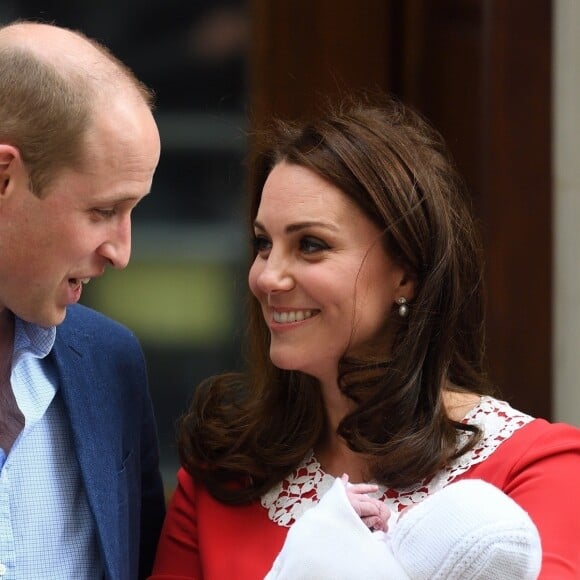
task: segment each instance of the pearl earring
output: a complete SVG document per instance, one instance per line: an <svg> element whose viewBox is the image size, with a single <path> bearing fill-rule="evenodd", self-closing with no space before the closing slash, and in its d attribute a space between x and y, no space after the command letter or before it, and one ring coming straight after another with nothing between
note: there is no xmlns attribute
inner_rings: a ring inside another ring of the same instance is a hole
<svg viewBox="0 0 580 580"><path fill-rule="evenodd" d="M409 309L406 298L404 297L399 297L396 302L399 306L398 311L398 313L401 318L405 318L408 315Z"/></svg>

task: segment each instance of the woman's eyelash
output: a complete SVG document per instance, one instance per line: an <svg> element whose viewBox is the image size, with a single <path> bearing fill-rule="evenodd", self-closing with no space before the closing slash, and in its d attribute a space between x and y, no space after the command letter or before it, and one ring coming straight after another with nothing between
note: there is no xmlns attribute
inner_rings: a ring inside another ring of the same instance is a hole
<svg viewBox="0 0 580 580"><path fill-rule="evenodd" d="M331 247L327 243L317 238L309 236L305 236L299 240L298 245L300 251L307 254L311 254L327 250ZM271 240L266 237L261 235L258 235L253 237L251 241L254 251L258 253L271 249L272 244Z"/></svg>
<svg viewBox="0 0 580 580"><path fill-rule="evenodd" d="M263 236L254 236L251 241L253 247L256 252L258 252L262 251L266 249L270 246L270 241L266 238Z"/></svg>
<svg viewBox="0 0 580 580"><path fill-rule="evenodd" d="M301 239L300 244L301 249L309 253L326 250L329 249L328 244L317 238L311 237L305 237Z"/></svg>

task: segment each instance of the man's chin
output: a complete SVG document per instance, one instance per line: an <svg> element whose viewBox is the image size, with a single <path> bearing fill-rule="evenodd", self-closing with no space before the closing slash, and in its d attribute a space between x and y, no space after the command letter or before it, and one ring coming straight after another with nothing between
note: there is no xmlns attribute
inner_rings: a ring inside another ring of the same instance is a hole
<svg viewBox="0 0 580 580"><path fill-rule="evenodd" d="M67 307L64 307L59 313L55 315L53 319L48 326L50 327L53 326L57 326L63 322L65 320L67 312Z"/></svg>
<svg viewBox="0 0 580 580"><path fill-rule="evenodd" d="M54 326L57 326L63 322L66 316L66 307L61 308L55 309L51 312L42 313L37 316L28 318L27 320L26 316L20 317L41 327L46 328L50 328Z"/></svg>

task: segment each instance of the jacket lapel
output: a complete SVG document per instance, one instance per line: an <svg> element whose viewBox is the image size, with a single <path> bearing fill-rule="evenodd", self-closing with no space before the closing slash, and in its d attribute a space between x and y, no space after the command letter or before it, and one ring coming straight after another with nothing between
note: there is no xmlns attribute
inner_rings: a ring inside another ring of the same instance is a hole
<svg viewBox="0 0 580 580"><path fill-rule="evenodd" d="M109 578L117 578L117 565L120 561L120 537L118 511L118 459L121 455L119 427L114 401L110 395L110 387L103 382L102 371L97 369L94 349L90 349L90 336L75 329L64 329L64 325L57 328L56 340L51 354L58 372L60 389L68 414L77 456L88 501L93 514L102 550L103 564Z"/></svg>

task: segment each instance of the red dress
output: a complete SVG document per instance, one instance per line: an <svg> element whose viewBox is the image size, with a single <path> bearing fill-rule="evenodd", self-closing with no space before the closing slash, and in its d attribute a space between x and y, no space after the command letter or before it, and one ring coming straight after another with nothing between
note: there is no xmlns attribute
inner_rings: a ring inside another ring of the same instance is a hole
<svg viewBox="0 0 580 580"><path fill-rule="evenodd" d="M513 409L503 402L484 396L481 402L466 418L465 422L477 424L484 429L484 437L477 447L429 480L404 491L381 488L379 494L393 510L400 511L453 481L463 478L477 478L490 482L502 490L528 512L540 532L543 551L541 579L567 580L580 579L580 430L565 424L551 424L542 419L534 419ZM172 498L159 545L152 580L202 579L207 580L262 580L270 569L284 542L289 526L329 488L335 477L323 473L314 455L309 455L292 476L277 486L259 501L243 506L227 506L216 501L183 470L178 472L178 486Z"/></svg>

